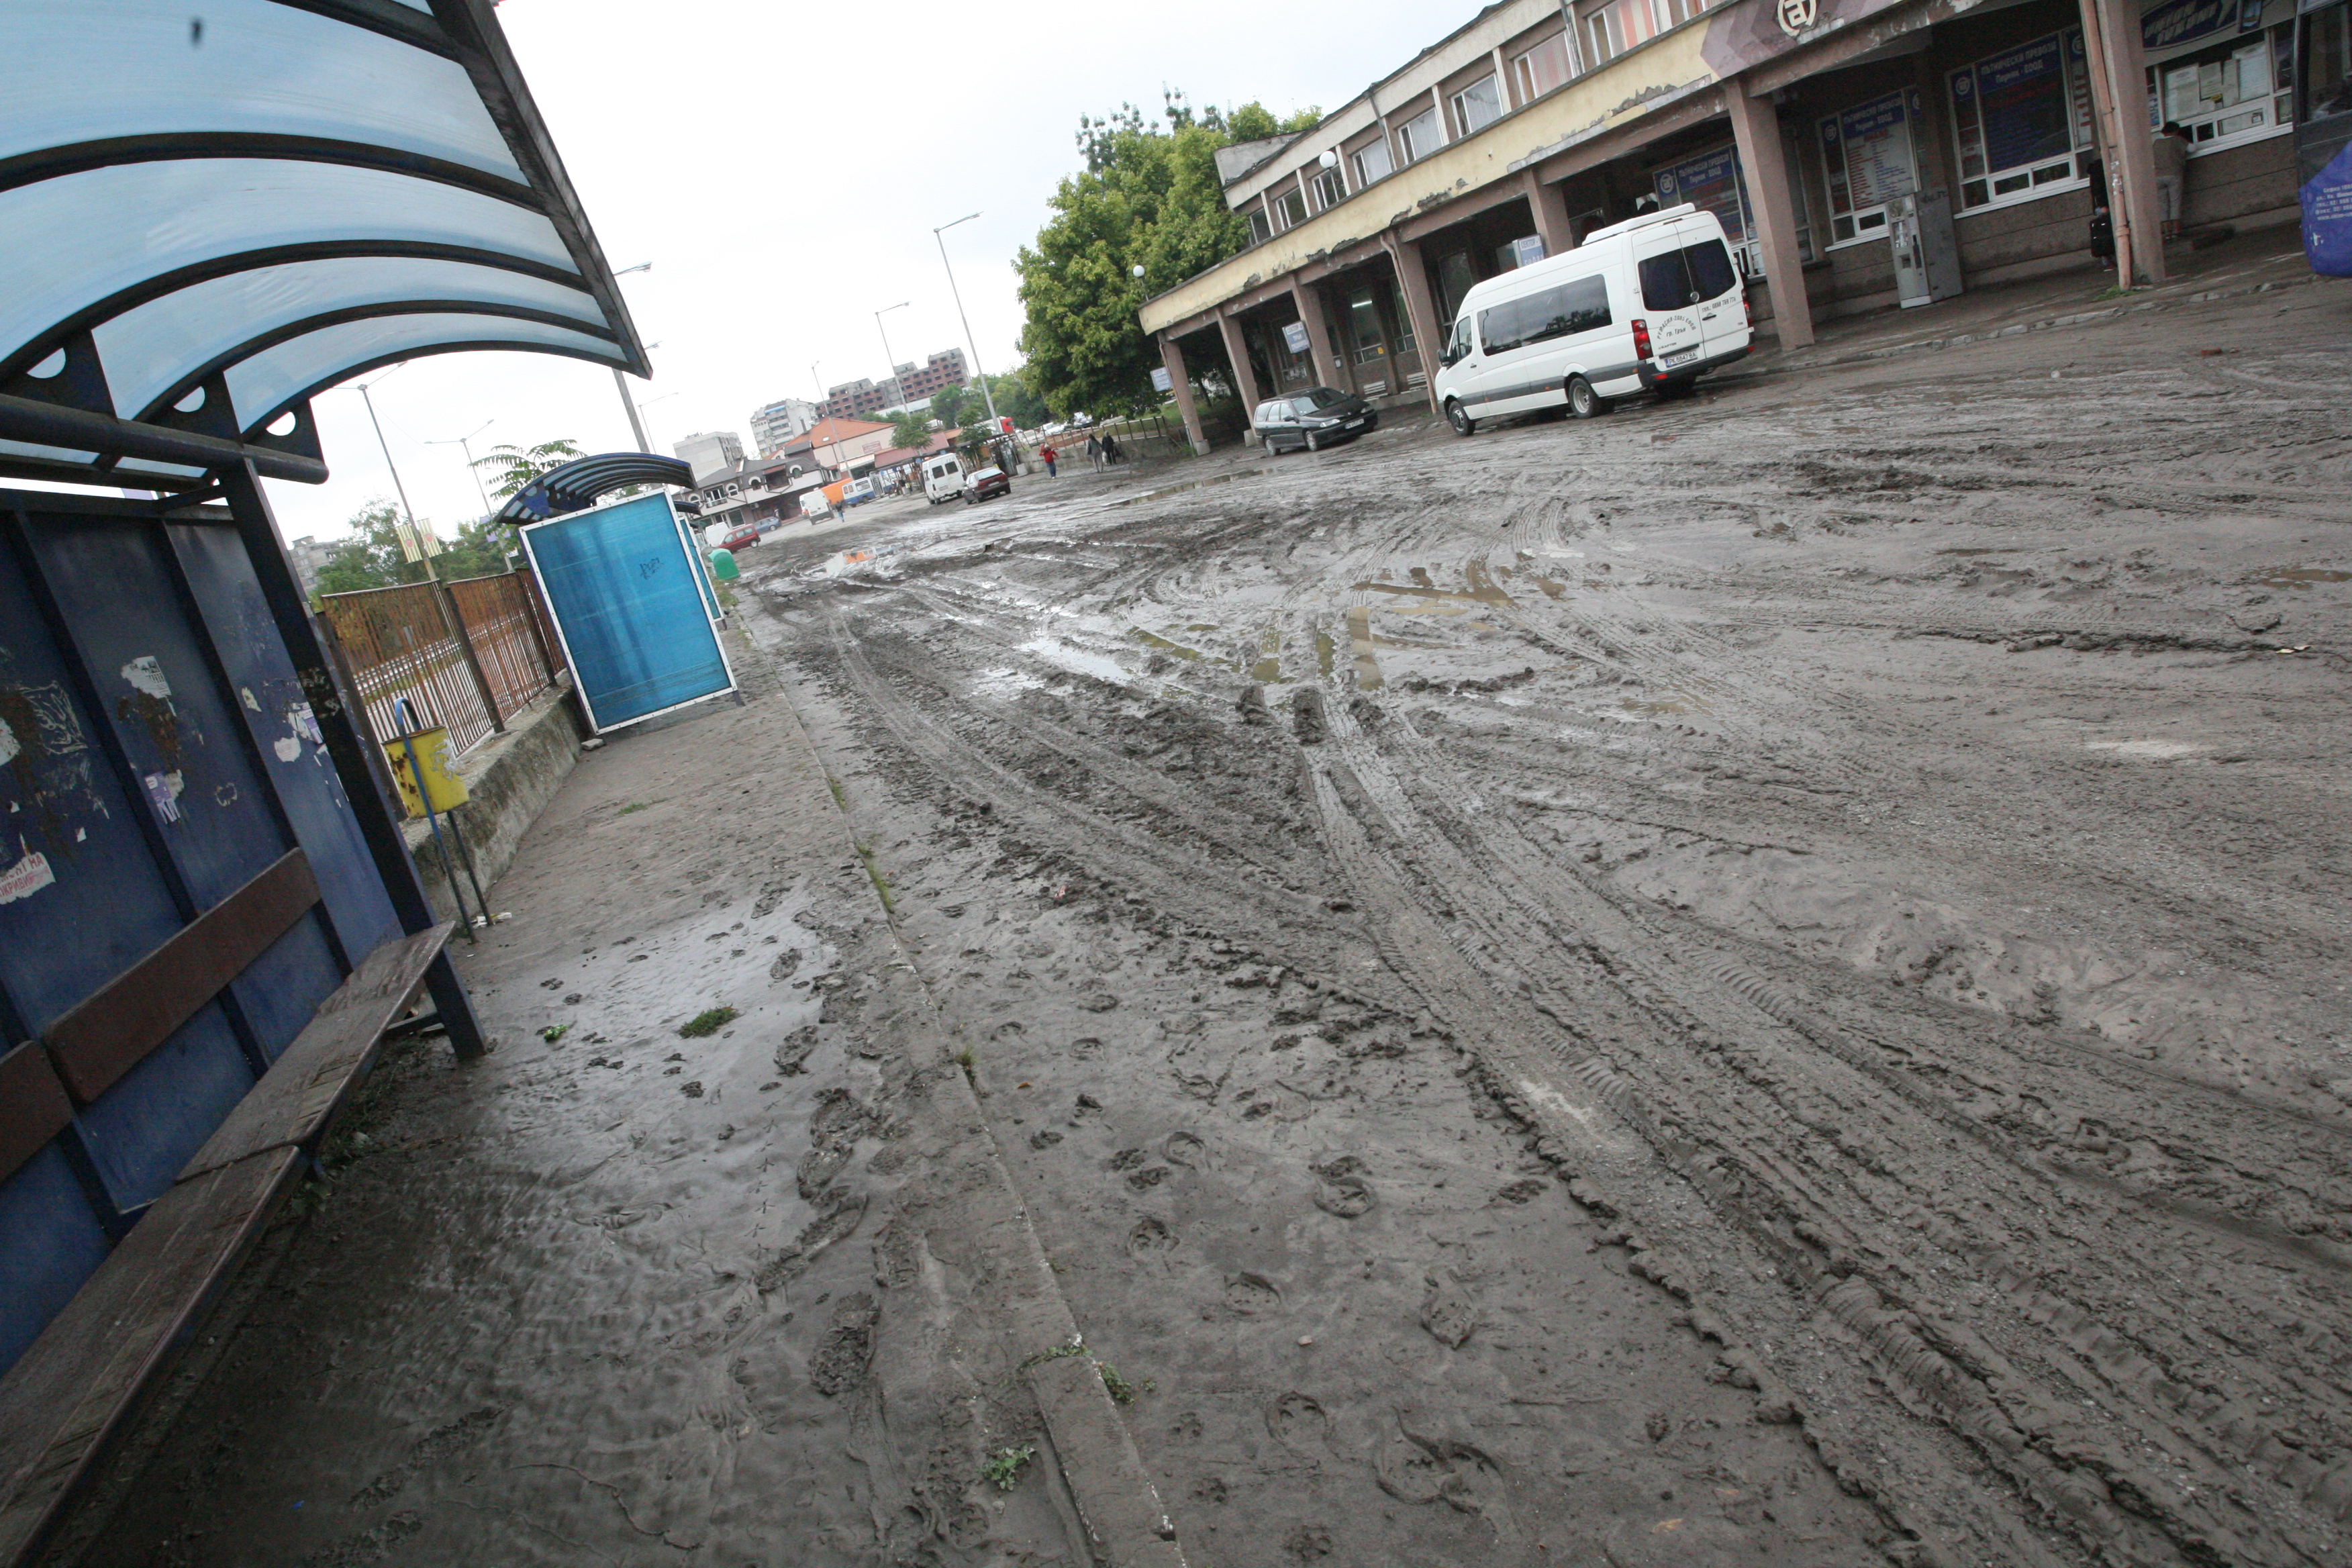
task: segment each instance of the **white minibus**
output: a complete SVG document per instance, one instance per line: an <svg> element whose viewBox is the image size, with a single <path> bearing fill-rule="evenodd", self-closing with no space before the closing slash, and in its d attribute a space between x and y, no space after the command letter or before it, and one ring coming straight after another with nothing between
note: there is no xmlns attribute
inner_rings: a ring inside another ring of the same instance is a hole
<svg viewBox="0 0 2352 1568"><path fill-rule="evenodd" d="M1441 407L1458 436L1472 435L1477 421L1564 405L1580 419L1607 412L1612 399L1646 389L1664 397L1685 394L1700 374L1746 355L1752 335L1743 281L1716 216L1687 204L1597 230L1574 248L1475 284L1466 293L1441 358L1437 389Z"/></svg>
<svg viewBox="0 0 2352 1568"><path fill-rule="evenodd" d="M926 500L933 505L961 497L967 483L965 471L959 457L953 451L944 451L924 460L922 467Z"/></svg>

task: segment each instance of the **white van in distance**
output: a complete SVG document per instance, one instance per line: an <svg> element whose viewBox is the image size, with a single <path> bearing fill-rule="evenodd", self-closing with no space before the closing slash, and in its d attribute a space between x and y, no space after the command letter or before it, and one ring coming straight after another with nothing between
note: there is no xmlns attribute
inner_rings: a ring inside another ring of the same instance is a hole
<svg viewBox="0 0 2352 1568"><path fill-rule="evenodd" d="M1700 374L1746 355L1752 335L1743 283L1717 216L1688 204L1596 230L1574 248L1480 282L1467 291L1442 355L1437 391L1441 407L1458 436L1471 435L1479 420L1564 405L1580 419L1607 412L1612 399L1646 389L1666 398L1685 394Z"/></svg>
<svg viewBox="0 0 2352 1568"><path fill-rule="evenodd" d="M961 461L953 451L944 451L925 460L922 467L925 497L929 503L934 505L961 497L967 483Z"/></svg>

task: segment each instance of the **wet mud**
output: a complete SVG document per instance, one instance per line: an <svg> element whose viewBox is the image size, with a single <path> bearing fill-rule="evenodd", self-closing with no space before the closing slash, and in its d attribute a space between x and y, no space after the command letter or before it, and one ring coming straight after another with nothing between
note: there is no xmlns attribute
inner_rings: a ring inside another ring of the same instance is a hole
<svg viewBox="0 0 2352 1568"><path fill-rule="evenodd" d="M752 617L892 884L898 921L966 1047L988 1120L1090 1345L1145 1390L1127 1416L1193 1560L2307 1563L2352 1552L2352 1039L2346 984L2347 324L2316 305L2279 329L2269 300L2064 339L1983 351L1624 408L1601 422L1505 424L1466 441L1406 424L1331 455L1225 460L1246 482L1129 494L1034 482L1000 510L874 528L875 560L838 576L785 539L751 552ZM2262 315L2273 353L2201 355Z"/></svg>

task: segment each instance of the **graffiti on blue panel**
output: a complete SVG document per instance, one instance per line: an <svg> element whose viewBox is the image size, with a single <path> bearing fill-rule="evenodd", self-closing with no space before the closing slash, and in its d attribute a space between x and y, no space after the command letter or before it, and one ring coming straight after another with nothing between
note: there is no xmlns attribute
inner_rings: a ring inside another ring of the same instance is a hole
<svg viewBox="0 0 2352 1568"><path fill-rule="evenodd" d="M0 777L5 777L5 822L0 822L0 905L30 897L56 881L55 861L70 858L75 846L87 837L77 819L107 813L104 800L92 786L90 747L66 691L59 683L12 684L0 673ZM0 672L5 672L5 650L0 650Z"/></svg>

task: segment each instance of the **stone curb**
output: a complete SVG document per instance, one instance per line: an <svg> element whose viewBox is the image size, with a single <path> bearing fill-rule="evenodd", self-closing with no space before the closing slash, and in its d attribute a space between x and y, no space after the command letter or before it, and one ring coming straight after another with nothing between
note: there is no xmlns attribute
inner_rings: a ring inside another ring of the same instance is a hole
<svg viewBox="0 0 2352 1568"><path fill-rule="evenodd" d="M918 1076L930 1080L935 1103L964 1124L958 1130L981 1154L990 1189L982 1246L993 1255L1012 1307L1004 1328L1045 1424L1051 1452L1066 1487L1097 1568L1187 1568L1174 1529L1053 1274L1048 1260L985 1121L973 1084L948 1058L953 1047L942 1039L934 1060L918 1062ZM780 681L772 694L792 715L790 742L808 750L817 777L827 777L822 758ZM899 936L894 916L882 908L901 960L936 1006L932 984ZM855 827L839 801L827 801L840 829L845 859L857 859Z"/></svg>

